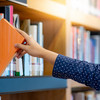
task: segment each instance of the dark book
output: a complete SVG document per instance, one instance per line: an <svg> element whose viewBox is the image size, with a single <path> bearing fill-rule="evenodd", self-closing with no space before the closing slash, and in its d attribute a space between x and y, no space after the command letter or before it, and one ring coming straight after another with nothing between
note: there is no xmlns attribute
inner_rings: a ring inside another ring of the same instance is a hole
<svg viewBox="0 0 100 100"><path fill-rule="evenodd" d="M4 14L4 18L8 21L10 22L10 10L9 6L2 6L4 7L0 7L0 13L3 13Z"/></svg>

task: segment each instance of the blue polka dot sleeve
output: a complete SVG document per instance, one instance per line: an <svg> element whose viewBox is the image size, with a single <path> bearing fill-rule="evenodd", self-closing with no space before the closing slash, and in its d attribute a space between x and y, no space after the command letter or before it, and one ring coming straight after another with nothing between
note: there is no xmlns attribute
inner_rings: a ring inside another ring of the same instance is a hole
<svg viewBox="0 0 100 100"><path fill-rule="evenodd" d="M54 77L66 79L72 79L78 82L86 85L91 87L92 88L97 89L95 90L100 90L100 64L96 64L85 62L87 61L82 61L70 58L59 54L56 59L53 70L52 74Z"/></svg>

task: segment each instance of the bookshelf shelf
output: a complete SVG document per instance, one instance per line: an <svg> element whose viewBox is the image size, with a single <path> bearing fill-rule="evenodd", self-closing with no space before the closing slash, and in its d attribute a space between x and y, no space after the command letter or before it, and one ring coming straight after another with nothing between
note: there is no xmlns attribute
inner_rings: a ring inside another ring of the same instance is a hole
<svg viewBox="0 0 100 100"><path fill-rule="evenodd" d="M53 78L53 77L46 76L44 77L16 77L4 78L0 78L0 94L5 94L12 93L17 92L15 93L29 92L36 91L47 90L56 89L65 88L67 87L66 80L62 79Z"/></svg>
<svg viewBox="0 0 100 100"><path fill-rule="evenodd" d="M71 10L71 19L72 25L79 25L83 26L87 29L92 30L100 31L100 18L98 18L92 15L86 14L83 13L79 11Z"/></svg>
<svg viewBox="0 0 100 100"><path fill-rule="evenodd" d="M13 5L14 7L14 13L18 13L20 15L20 19L22 19L20 20L29 19L37 21L42 21L50 19L60 19L65 20L66 18L66 6L55 2L50 0L43 0L42 2L39 0L34 0L34 4L33 2L32 4L33 0L32 1L30 0L27 1L28 6L25 6L11 2L12 1L3 0L3 3L1 0L0 5L4 6L2 5ZM41 5L38 4L41 2ZM48 5L49 3L49 7Z"/></svg>
<svg viewBox="0 0 100 100"><path fill-rule="evenodd" d="M71 81L71 87L74 88L78 87L76 88L81 87L86 87L84 88L88 87L84 85L79 83L72 80Z"/></svg>

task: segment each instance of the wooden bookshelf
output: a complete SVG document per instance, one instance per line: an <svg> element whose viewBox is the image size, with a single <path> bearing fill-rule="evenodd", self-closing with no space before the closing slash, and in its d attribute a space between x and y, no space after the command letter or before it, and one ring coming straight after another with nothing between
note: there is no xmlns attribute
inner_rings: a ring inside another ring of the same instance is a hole
<svg viewBox="0 0 100 100"><path fill-rule="evenodd" d="M32 0L28 0L28 7L18 4L5 0L0 0L0 6L7 5L13 5L14 7L14 13L18 13L20 15L20 19L22 20L27 19L31 19L32 22L37 21L41 21L43 22L44 32L44 46L45 48L61 54L70 57L71 43L71 26L73 25L80 26L80 25L85 27L87 29L91 30L100 31L100 19L95 16L88 14L83 13L79 11L73 10L70 6L70 0ZM28 93L22 94L23 96L24 100L28 100L29 96L32 95L36 95L34 98L39 98L36 100L52 100L71 100L71 93L73 88L82 90L83 88L87 88L87 91L89 88L84 85L83 85L71 80L67 80L68 84L67 89L56 90L46 91L38 91L38 93L34 92L33 94L32 93ZM53 66L49 63L45 61L44 66L45 64L44 71L44 75L52 75L52 72ZM21 94L17 94L13 96L14 99L12 100L16 100L16 96L20 98L19 100L21 100ZM7 100L11 100L11 95L4 95L3 98L4 98L8 97L9 99ZM49 96L48 97L49 98L44 98L45 96ZM52 96L50 99L49 95L50 96ZM55 96L57 93L57 97ZM24 98L25 95L26 98ZM40 97L37 96L39 95ZM2 99L5 100L7 99Z"/></svg>
<svg viewBox="0 0 100 100"><path fill-rule="evenodd" d="M0 94L5 94L18 93L29 92L38 91L51 90L58 89L62 89L67 87L66 80L62 79L59 79L48 76L42 77L37 77L39 76L35 77L29 77L31 76L24 77L24 76L22 77L7 77L9 78L5 77L1 77L0 80L0 85L1 83L0 90Z"/></svg>
<svg viewBox="0 0 100 100"><path fill-rule="evenodd" d="M1 0L0 3L1 6L6 5L13 5L14 7L14 13L18 13L19 14L21 19L23 20L24 19L29 19L37 21L41 21L51 19L55 19L59 18L60 19L64 19L62 20L66 19L66 10L67 10L65 5L60 4L52 1L50 0L43 0L42 3L41 0L28 0L27 2L28 6L27 7L19 4L15 3L5 0L1 1L3 0ZM41 4L40 6L39 4L41 2ZM32 3L33 2L35 3Z"/></svg>
<svg viewBox="0 0 100 100"><path fill-rule="evenodd" d="M71 21L72 25L77 25L75 26L79 25L77 26L83 26L87 29L91 30L100 31L100 18L98 18L95 16L87 14L85 14L79 11L77 11L73 9L71 9L71 16L70 14L71 18Z"/></svg>

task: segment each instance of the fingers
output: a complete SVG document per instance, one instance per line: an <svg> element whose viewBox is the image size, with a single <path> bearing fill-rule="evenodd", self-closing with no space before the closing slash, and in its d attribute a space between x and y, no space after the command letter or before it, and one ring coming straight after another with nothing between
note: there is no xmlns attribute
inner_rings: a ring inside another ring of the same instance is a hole
<svg viewBox="0 0 100 100"><path fill-rule="evenodd" d="M15 44L15 47L23 50L27 50L28 48L28 46L27 45L19 44Z"/></svg>
<svg viewBox="0 0 100 100"><path fill-rule="evenodd" d="M25 33L25 32L21 30L16 28L17 31L25 38L28 43L29 43L30 39L29 35Z"/></svg>
<svg viewBox="0 0 100 100"><path fill-rule="evenodd" d="M19 58L20 58L25 55L23 54L26 54L26 51L22 51L19 55L18 53L16 57Z"/></svg>

